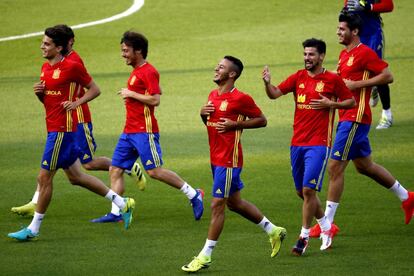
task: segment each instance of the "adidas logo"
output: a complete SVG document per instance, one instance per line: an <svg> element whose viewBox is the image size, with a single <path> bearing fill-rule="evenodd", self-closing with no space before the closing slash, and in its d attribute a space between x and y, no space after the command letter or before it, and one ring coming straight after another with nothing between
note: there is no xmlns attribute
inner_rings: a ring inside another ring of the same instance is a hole
<svg viewBox="0 0 414 276"><path fill-rule="evenodd" d="M83 159L84 160L89 158L91 157L87 154L84 154Z"/></svg>
<svg viewBox="0 0 414 276"><path fill-rule="evenodd" d="M148 166L153 164L151 160L148 160L146 163L147 167Z"/></svg>
<svg viewBox="0 0 414 276"><path fill-rule="evenodd" d="M217 189L215 193L218 194L222 194L222 191L219 189Z"/></svg>
<svg viewBox="0 0 414 276"><path fill-rule="evenodd" d="M309 182L312 184L316 184L316 180L314 179L313 179Z"/></svg>
<svg viewBox="0 0 414 276"><path fill-rule="evenodd" d="M336 156L340 157L341 155L339 151L336 151L334 154L334 156Z"/></svg>
<svg viewBox="0 0 414 276"><path fill-rule="evenodd" d="M48 164L47 160L45 160L41 163L45 166L48 166Z"/></svg>

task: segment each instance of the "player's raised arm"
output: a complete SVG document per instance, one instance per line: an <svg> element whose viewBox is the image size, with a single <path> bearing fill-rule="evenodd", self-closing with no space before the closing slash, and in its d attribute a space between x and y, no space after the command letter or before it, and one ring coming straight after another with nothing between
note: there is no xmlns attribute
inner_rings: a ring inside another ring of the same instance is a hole
<svg viewBox="0 0 414 276"><path fill-rule="evenodd" d="M264 82L266 94L271 99L276 99L281 96L283 95L279 88L271 84L271 74L269 69L268 66L265 66L263 71L262 74L262 78Z"/></svg>

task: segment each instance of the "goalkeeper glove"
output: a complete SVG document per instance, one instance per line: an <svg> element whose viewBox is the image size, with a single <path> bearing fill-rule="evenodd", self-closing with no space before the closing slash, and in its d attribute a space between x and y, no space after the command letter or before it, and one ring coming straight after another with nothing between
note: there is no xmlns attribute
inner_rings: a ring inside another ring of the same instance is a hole
<svg viewBox="0 0 414 276"><path fill-rule="evenodd" d="M352 12L359 11L371 11L371 4L370 4L365 0L348 0L346 6L347 10Z"/></svg>

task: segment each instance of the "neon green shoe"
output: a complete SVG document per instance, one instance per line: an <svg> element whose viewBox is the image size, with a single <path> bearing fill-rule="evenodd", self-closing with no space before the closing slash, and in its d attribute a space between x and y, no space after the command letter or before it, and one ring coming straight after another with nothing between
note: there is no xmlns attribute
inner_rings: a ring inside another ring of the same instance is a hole
<svg viewBox="0 0 414 276"><path fill-rule="evenodd" d="M15 213L21 216L33 216L36 208L36 204L31 202L28 203L22 206L17 207L13 207L11 208L11 212Z"/></svg>
<svg viewBox="0 0 414 276"><path fill-rule="evenodd" d="M211 262L211 257L203 256L196 256L198 257L194 257L192 261L189 264L182 266L182 270L188 272L196 272L202 269L208 268L210 266Z"/></svg>
<svg viewBox="0 0 414 276"><path fill-rule="evenodd" d="M275 227L275 228L271 234L269 236L272 249L271 257L273 258L273 257L277 256L281 248L282 243L287 233L286 229L281 227Z"/></svg>
<svg viewBox="0 0 414 276"><path fill-rule="evenodd" d="M139 189L139 190L144 191L146 187L146 178L138 162L135 162L131 170L130 176L134 178Z"/></svg>
<svg viewBox="0 0 414 276"><path fill-rule="evenodd" d="M133 217L133 213L135 206L135 202L133 198L124 198L124 200L126 204L121 213L122 213L122 218L124 222L124 226L126 230L127 229L129 228L131 223L132 223Z"/></svg>

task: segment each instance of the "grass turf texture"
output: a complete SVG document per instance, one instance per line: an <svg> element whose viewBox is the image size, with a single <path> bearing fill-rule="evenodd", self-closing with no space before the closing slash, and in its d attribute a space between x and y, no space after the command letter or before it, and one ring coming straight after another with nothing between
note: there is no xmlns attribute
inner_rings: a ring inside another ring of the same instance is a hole
<svg viewBox="0 0 414 276"><path fill-rule="evenodd" d="M150 180L146 191L142 193L127 179L126 194L134 197L137 203L135 220L130 230L125 231L120 224L95 225L88 221L107 212L110 206L107 201L77 187L72 187L60 171L55 177L53 198L42 226L39 241L19 243L7 239L6 234L30 223L30 219L20 218L10 213L10 207L26 203L32 195L46 135L43 108L32 93L32 85L38 78L42 60L39 48L41 37L0 43L0 91L1 95L0 160L0 275L34 274L41 275L111 274L120 273L151 275L183 274L179 269L199 252L205 240L209 223L211 182L206 131L199 118L199 110L214 85L211 80L214 66L225 55L230 54L241 58L246 67L237 84L238 88L251 94L269 119L266 129L245 131L243 138L245 159L243 196L258 206L269 219L288 229L288 236L278 257L271 260L267 236L256 226L228 211L224 232L213 254L213 265L203 273L244 275L342 274L413 275L414 223L406 227L399 202L393 195L370 180L357 174L351 164L346 172L346 188L336 220L342 231L334 241L332 250L319 252L319 241L312 240L305 256L298 259L289 253L300 231L301 217L301 202L295 195L289 166L289 147L293 114L293 104L290 95L272 103L265 95L261 78L262 65L268 64L272 71L274 84L303 67L301 42L310 37L324 38L328 46L325 64L328 69L334 70L340 49L335 33L341 1L329 4L325 1L235 1L165 1L147 1L139 12L129 17L108 24L77 30L75 48L83 58L89 71L103 91L102 95L91 104L98 155L111 155L124 123L124 109L122 101L116 93L126 83L130 70L120 57L119 42L122 33L131 28L145 32L150 41L149 60L159 69L164 93L157 114L161 130L161 142L165 167L176 171L193 186L204 188L206 192L206 210L201 222L195 222L187 200L182 194L154 180ZM374 160L388 168L408 188L413 190L414 128L411 98L413 84L412 71L414 36L412 28L414 3L409 0L396 1L394 13L383 15L387 42L386 56L395 78L391 93L395 124L390 130L380 131L372 130L370 135ZM48 1L19 1L1 2L0 37L38 31L57 23L78 24L110 16L126 9L132 1L55 1L52 9ZM108 182L107 173L98 172L93 174ZM373 110L375 124L380 115L380 107ZM324 202L327 189L326 180L320 198Z"/></svg>

